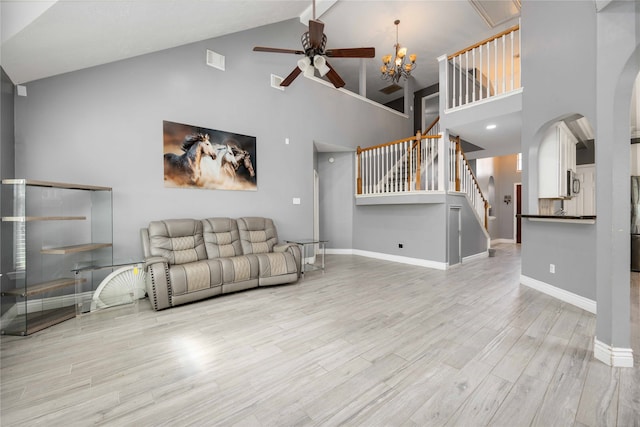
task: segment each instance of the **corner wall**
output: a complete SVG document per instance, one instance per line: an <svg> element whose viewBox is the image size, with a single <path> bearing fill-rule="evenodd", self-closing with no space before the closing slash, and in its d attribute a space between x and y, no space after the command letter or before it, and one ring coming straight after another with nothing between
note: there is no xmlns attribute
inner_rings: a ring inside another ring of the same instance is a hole
<svg viewBox="0 0 640 427"><path fill-rule="evenodd" d="M595 123L596 98L593 89L596 83L596 11L592 1L530 1L522 3L522 80L524 89L522 101L523 203L523 214L538 214L537 188L538 170L537 154L541 134L551 122L569 114L578 113L588 118L591 123ZM592 300L596 300L596 227L592 225L547 223L522 220L522 275ZM606 208L600 205L601 198L598 194L598 215ZM550 264L554 264L556 273L550 274ZM602 144L606 141L595 141Z"/></svg>

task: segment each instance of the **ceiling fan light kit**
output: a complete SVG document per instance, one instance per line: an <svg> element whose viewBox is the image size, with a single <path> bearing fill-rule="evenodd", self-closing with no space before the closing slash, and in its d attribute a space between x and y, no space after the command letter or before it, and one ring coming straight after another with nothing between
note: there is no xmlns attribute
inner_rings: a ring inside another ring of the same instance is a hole
<svg viewBox="0 0 640 427"><path fill-rule="evenodd" d="M396 26L396 44L394 45L395 51L395 57L390 54L383 56L382 59L383 64L380 69L381 73L381 78L385 80L389 80L396 83L403 77L408 78L416 67L417 54L409 54L409 62L406 62L407 52L407 47L401 47L398 40L398 28L401 20L393 21Z"/></svg>
<svg viewBox="0 0 640 427"><path fill-rule="evenodd" d="M313 1L313 19L309 20L309 30L302 35L301 40L303 50L263 47L256 46L252 49L259 52L282 53L304 55L304 57L297 62L297 67L282 81L281 86L288 87L302 72L307 77L313 77L316 69L322 77L326 76L337 89L345 86L345 82L327 61L326 57L359 58L375 58L375 48L371 47L359 48L325 49L327 40L324 30L324 23L316 19L315 14L315 1Z"/></svg>

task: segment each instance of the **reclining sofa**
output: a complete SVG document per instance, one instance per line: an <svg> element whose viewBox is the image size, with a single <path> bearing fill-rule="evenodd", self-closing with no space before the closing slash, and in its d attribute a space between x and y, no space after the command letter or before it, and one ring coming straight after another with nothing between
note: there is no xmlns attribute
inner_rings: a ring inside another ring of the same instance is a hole
<svg viewBox="0 0 640 427"><path fill-rule="evenodd" d="M148 227L141 229L142 246L145 259L146 281L146 290L155 311L223 294L257 287L290 283L298 280L301 272L301 250L296 244L278 244L277 232L272 219L258 217L247 217L236 219L229 218L185 219L173 219L151 222Z"/></svg>

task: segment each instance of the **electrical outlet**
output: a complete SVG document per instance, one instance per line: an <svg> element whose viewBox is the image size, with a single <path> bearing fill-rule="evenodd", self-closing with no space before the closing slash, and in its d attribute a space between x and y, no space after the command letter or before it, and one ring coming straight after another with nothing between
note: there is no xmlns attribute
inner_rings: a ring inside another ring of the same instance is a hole
<svg viewBox="0 0 640 427"><path fill-rule="evenodd" d="M555 264L551 264L550 263L549 268L550 273L555 274Z"/></svg>
<svg viewBox="0 0 640 427"><path fill-rule="evenodd" d="M403 248L403 244L401 243L399 243L398 246L398 248L402 249Z"/></svg>

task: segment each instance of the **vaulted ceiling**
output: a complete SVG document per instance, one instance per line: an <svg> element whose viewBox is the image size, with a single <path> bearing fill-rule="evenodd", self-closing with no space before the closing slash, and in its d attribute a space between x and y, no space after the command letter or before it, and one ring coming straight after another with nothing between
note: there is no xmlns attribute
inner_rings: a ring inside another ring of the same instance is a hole
<svg viewBox="0 0 640 427"><path fill-rule="evenodd" d="M307 0L233 0L68 0L46 1L24 0L1 0L2 41L0 56L2 66L14 83L19 84L59 74L261 26L295 18L306 24L311 17L311 1ZM367 75L367 97L383 103L402 96L402 91L387 95L378 91L390 85L379 77L380 57L392 52L396 39L395 19L400 19L399 43L418 55L417 67L413 74L418 89L438 82L437 56L458 50L493 34L514 23L513 19L491 28L487 21L504 21L504 17L491 18L497 13L518 13L519 0L484 1L450 0L370 1L338 0L317 0L317 15L324 22L328 48L374 46L377 58L365 60ZM345 80L349 90L358 91L360 59L333 59L332 64ZM278 47L300 49L300 40L294 39L289 46ZM295 65L296 58L283 55L281 60Z"/></svg>

